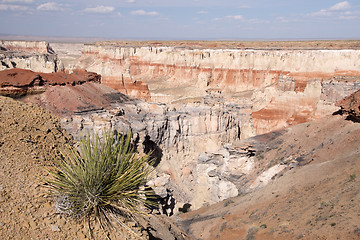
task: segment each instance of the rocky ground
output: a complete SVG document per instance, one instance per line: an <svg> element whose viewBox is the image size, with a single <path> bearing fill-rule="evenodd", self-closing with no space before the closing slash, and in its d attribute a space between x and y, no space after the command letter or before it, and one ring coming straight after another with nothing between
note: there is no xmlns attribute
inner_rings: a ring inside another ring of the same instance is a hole
<svg viewBox="0 0 360 240"><path fill-rule="evenodd" d="M0 204L0 236L4 239L90 239L89 226L82 222L60 213L56 207L56 199L50 196L45 180L49 178L48 170L54 168L53 160L60 156L61 152L65 152L67 148L75 143L72 136L62 128L59 118L51 114L38 105L25 103L6 97L0 96ZM127 223L129 230L122 227L114 228L110 233L111 239L147 239L151 238L170 239L190 239L185 233L169 221L165 215L150 215L140 219L140 226L131 221ZM93 223L94 239L106 239L106 233L102 231L97 223ZM83 99L79 97L81 104ZM100 90L105 90L98 86ZM96 103L101 104L101 101Z"/></svg>
<svg viewBox="0 0 360 240"><path fill-rule="evenodd" d="M298 125L281 132L258 136L245 141L249 144L263 146L263 151L257 150L256 155L260 162L281 161L289 169L274 176L266 186L245 194L240 193L238 197L228 199L217 204L184 214L172 217L176 224L189 233L195 239L360 239L360 189L359 185L360 167L360 124L349 120L345 120L346 116L337 115L329 118ZM46 194L47 190L43 180L48 176L46 168L51 167L53 158L59 155L59 151L72 144L71 136L62 129L58 119L37 106L24 104L9 98L0 97L0 174L1 179L0 188L1 213L0 218L0 235L5 239L83 239L90 238L87 227L56 212L54 200ZM122 239L124 232L116 232L117 239ZM100 240L104 235L97 229L96 233ZM267 166L259 166L259 173ZM156 223L169 227L170 223ZM143 232L143 237L148 238L147 234ZM250 182L257 182L255 177ZM174 236L169 234L167 240ZM346 109L351 112L351 108Z"/></svg>
<svg viewBox="0 0 360 240"><path fill-rule="evenodd" d="M48 193L45 182L49 176L47 169L53 168L53 160L60 155L60 151L64 151L73 144L72 137L63 130L58 119L38 106L25 104L0 95L0 204L0 235L2 239L90 239L88 226L82 222L78 222L57 212L54 199ZM141 228L134 228L140 237L135 237L132 233L121 228L113 231L111 236L115 239L147 239L149 235L145 232L141 232ZM95 225L95 239L105 239L106 237L99 227ZM134 223L130 223L131 228L135 226Z"/></svg>
<svg viewBox="0 0 360 240"><path fill-rule="evenodd" d="M259 174L254 178L248 180L248 184L268 183L264 186L259 185L255 190L207 207L179 216L178 223L196 239L360 239L360 231L360 123L345 120L345 116L336 116L298 125L279 132L275 132L255 137L245 141L253 146L259 145L263 147L256 154L257 161L269 164L274 161L278 161L280 166L284 166L284 170L274 174L268 172L269 179L264 174ZM257 169L260 173L267 167L260 164Z"/></svg>

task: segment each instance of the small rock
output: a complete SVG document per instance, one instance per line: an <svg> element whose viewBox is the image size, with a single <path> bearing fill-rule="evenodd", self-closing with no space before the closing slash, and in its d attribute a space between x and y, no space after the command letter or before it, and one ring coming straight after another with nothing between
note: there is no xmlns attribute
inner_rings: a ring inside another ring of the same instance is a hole
<svg viewBox="0 0 360 240"><path fill-rule="evenodd" d="M209 170L208 175L210 177L214 177L218 175L216 170L215 169L210 171Z"/></svg>
<svg viewBox="0 0 360 240"><path fill-rule="evenodd" d="M29 224L32 229L35 229L37 226L38 225L35 221L31 220L30 222L29 220Z"/></svg>
<svg viewBox="0 0 360 240"><path fill-rule="evenodd" d="M26 229L27 229L31 226L30 225L28 221L26 221L23 223L23 227Z"/></svg>
<svg viewBox="0 0 360 240"><path fill-rule="evenodd" d="M79 240L83 240L88 239L86 234L82 233L80 233L78 234Z"/></svg>
<svg viewBox="0 0 360 240"><path fill-rule="evenodd" d="M66 224L66 220L63 218L60 219L56 222L58 222L60 226L64 226Z"/></svg>
<svg viewBox="0 0 360 240"><path fill-rule="evenodd" d="M126 224L130 227L135 227L136 225L136 223L134 222L129 222Z"/></svg>
<svg viewBox="0 0 360 240"><path fill-rule="evenodd" d="M50 208L51 206L52 205L48 202L47 201L44 205L45 208Z"/></svg>
<svg viewBox="0 0 360 240"><path fill-rule="evenodd" d="M191 174L192 173L190 168L188 167L184 167L182 170L183 175L187 176Z"/></svg>
<svg viewBox="0 0 360 240"><path fill-rule="evenodd" d="M60 232L60 229L57 225L51 224L50 227L52 231L56 232Z"/></svg>

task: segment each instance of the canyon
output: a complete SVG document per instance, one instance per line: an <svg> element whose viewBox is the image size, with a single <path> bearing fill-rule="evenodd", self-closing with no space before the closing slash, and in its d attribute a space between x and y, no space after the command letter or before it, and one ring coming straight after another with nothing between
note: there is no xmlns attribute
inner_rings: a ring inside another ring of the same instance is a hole
<svg viewBox="0 0 360 240"><path fill-rule="evenodd" d="M100 132L107 127L121 132L131 130L139 152L153 151L152 156L157 159L155 165L156 175L148 183L161 198L170 195L176 199L174 214L190 210L194 212L180 220L179 225L190 223L200 224L195 215L196 210L219 202L239 196L259 193L276 179L290 171L311 164L315 155L324 155L318 144L298 145L307 141L301 134L302 130L308 134L305 123L333 118L333 113L341 110L357 119L358 113L356 99L346 105L343 99L360 89L360 49L334 49L261 47L261 49L249 48L241 44L212 47L208 45L174 44L142 44L118 42L99 42L91 44L78 44L12 41L1 41L1 58L0 93L28 103L35 103L61 118L61 126L77 140L81 135L94 131ZM195 238L209 239L195 230L187 229ZM322 143L332 141L330 135L316 140ZM310 128L315 131L321 124L314 123ZM351 131L357 132L357 125L351 125ZM339 120L331 120L334 125L343 123ZM296 136L290 135L293 131L298 132ZM321 158L316 164L326 161Z"/></svg>
<svg viewBox="0 0 360 240"><path fill-rule="evenodd" d="M248 110L251 114L248 121L251 125L248 131L242 131L245 137L261 134L311 120L317 119L335 110L334 103L358 89L360 50L278 50L226 49L193 49L170 47L125 47L114 45L96 44L84 46L83 53L76 68L83 68L102 75L102 83L111 87L129 96L145 99L147 101L165 103L194 103L206 101L206 96L223 98L220 102L230 102L241 106L245 102L250 103Z"/></svg>

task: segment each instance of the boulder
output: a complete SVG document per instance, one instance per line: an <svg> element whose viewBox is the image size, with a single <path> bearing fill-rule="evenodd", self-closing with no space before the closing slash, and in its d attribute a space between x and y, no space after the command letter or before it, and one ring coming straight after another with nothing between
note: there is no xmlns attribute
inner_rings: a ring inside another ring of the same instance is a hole
<svg viewBox="0 0 360 240"><path fill-rule="evenodd" d="M344 114L348 115L348 117L354 120L360 121L360 90L358 90L358 91L350 95L339 101L336 105L340 107L341 107L340 113Z"/></svg>

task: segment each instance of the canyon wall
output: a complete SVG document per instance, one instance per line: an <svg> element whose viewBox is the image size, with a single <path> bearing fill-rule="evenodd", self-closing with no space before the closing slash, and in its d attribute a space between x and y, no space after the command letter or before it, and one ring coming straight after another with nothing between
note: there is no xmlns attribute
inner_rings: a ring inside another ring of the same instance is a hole
<svg viewBox="0 0 360 240"><path fill-rule="evenodd" d="M134 135L134 139L139 151L148 152L153 152L151 156L155 158L156 174L152 180L148 183L160 197L167 197L167 190L171 190L177 202L177 209L186 203L190 203L195 208L200 207L203 202L215 202L236 195L238 191L226 192L228 188L223 188L221 198L208 198L210 189L205 188L201 179L203 173L196 170L199 152L212 152L221 148L223 143L233 143L240 139L242 124L246 125L249 116L241 109L228 105L216 105L211 107L203 105L189 105L175 106L131 100L112 106L110 110L102 109L96 109L84 112L80 111L73 115L62 118L62 126L76 137L82 134L95 131L100 133L104 129L110 128L122 132L127 132L130 128ZM225 179L219 182L233 186L231 182ZM218 190L211 189L216 196Z"/></svg>
<svg viewBox="0 0 360 240"><path fill-rule="evenodd" d="M6 69L17 68L26 69L39 72L50 73L64 70L62 62L58 59L56 54L50 46L48 42L42 41L38 42L26 41L0 41L0 71Z"/></svg>
<svg viewBox="0 0 360 240"><path fill-rule="evenodd" d="M49 54L53 54L55 53L48 42L44 41L14 41L0 40L0 42L1 50L10 51L23 52L30 53Z"/></svg>
<svg viewBox="0 0 360 240"><path fill-rule="evenodd" d="M319 118L336 111L335 102L359 89L360 73L360 50L249 50L227 49L192 49L176 47L124 47L113 45L84 45L83 54L77 67L96 72L102 75L102 83L130 96L142 98L148 101L167 103L202 102L207 96L218 95L224 97L224 101L237 102L250 102L253 121L253 133L261 134Z"/></svg>
<svg viewBox="0 0 360 240"><path fill-rule="evenodd" d="M156 177L148 183L164 198L171 189L179 204L191 203L193 209L231 197L235 196L243 191L241 179L255 169L257 163L251 146L243 146L243 150L224 146L234 144L239 140L323 117L338 110L334 103L360 88L360 51L350 50L327 51L321 50L280 50L194 49L174 47L126 47L96 44L85 45L81 56L77 58L78 52L67 59L67 70L85 69L102 75L101 84L89 83L73 86L69 84L64 87L48 86L46 91L40 95L33 95L27 100L41 105L62 117L62 125L77 138L82 133L111 128L120 131L131 129L134 134L134 140L140 151L154 151L153 156L157 158ZM41 56L57 59L55 54L31 54L16 55L29 65L23 68L35 68L40 61L35 58ZM1 65L7 68L22 66L19 62L12 61L13 51L3 51L6 55ZM41 72L59 70L51 64L49 68L40 64ZM131 99L121 93L132 97L143 98L149 102ZM64 51L65 58L69 52ZM275 165L268 164L269 169ZM271 169L277 172L282 169Z"/></svg>

